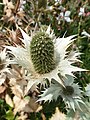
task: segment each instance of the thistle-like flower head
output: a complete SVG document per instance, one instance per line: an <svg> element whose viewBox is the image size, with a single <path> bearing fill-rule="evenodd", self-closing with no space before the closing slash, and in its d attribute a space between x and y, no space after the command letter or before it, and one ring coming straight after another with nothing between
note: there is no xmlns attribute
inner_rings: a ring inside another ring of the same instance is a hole
<svg viewBox="0 0 90 120"><path fill-rule="evenodd" d="M66 88L62 87L62 92L61 90L60 94L68 108L72 108L75 112L75 109L81 109L79 104L81 104L85 105L83 101L82 90L81 90L79 85L76 83L74 83L74 81L73 77L70 76L69 75L67 80L65 80L65 87Z"/></svg>
<svg viewBox="0 0 90 120"><path fill-rule="evenodd" d="M64 85L66 86L63 86L59 83L58 82L53 80L50 87L44 91L43 90L43 94L41 94L39 99L37 100L40 101L44 100L46 103L46 101L57 100L58 97L61 96L66 105L66 108L73 109L74 112L76 109L81 109L79 104L81 104L85 105L82 99L83 98L82 93L82 91L77 83L74 83L74 81L73 77L69 76L67 76L68 79L64 81Z"/></svg>
<svg viewBox="0 0 90 120"><path fill-rule="evenodd" d="M28 70L31 75L30 79L32 80L43 81L43 79L47 78L51 81L52 78L59 82L61 85L61 83L63 84L61 80L58 75L59 74L64 77L67 75L75 76L73 74L73 72L80 71L84 71L83 69L73 66L72 63L74 63L78 61L78 56L81 54L75 51L69 54L67 54L68 52L66 51L67 49L75 39L72 39L77 35L73 35L66 38L56 38L54 34L53 30L51 30L50 26L48 27L44 29L43 28L39 30L39 31L35 33L30 36L29 36L20 28L23 38L24 39L21 39L25 46L23 47L22 47L18 45L15 47L11 46L7 46L5 47L12 51L10 52L15 56L14 61L21 66Z"/></svg>

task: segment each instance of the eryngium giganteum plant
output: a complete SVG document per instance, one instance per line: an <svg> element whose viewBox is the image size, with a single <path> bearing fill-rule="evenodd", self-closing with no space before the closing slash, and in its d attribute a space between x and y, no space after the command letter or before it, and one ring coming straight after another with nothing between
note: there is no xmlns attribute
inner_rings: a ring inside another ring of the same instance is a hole
<svg viewBox="0 0 90 120"><path fill-rule="evenodd" d="M57 39L55 36L53 30L51 30L50 26L49 26L44 29L43 28L36 32L32 33L31 36L29 36L20 28L19 28L22 34L23 38L23 39L20 40L23 42L24 46L25 47L23 47L19 45L14 46L16 47L11 46L7 46L5 47L12 51L10 53L14 55L15 57L13 58L15 62L24 68L28 70L28 74L29 74L30 81L36 81L37 85L39 83L44 83L44 81L46 78L51 82L52 79L56 80L59 83L63 86L65 86L64 84L64 80L67 80L67 75L74 77L73 73L77 71L84 71L83 69L74 66L73 63L80 62L80 60L78 60L78 55L79 57L80 53L76 51L67 51L67 50L73 42L75 39L76 35L74 35L64 38L64 37L62 38L58 37ZM63 77L63 81L62 79ZM59 77L60 76L62 77Z"/></svg>
<svg viewBox="0 0 90 120"><path fill-rule="evenodd" d="M46 100L50 101L53 100L57 100L58 97L61 96L66 105L66 109L72 109L74 112L77 108L78 109L82 110L81 109L80 105L83 104L84 107L85 105L85 104L83 101L82 89L81 91L80 86L76 83L74 83L74 78L70 76L69 77L68 75L66 80L64 80L64 84L65 86L60 85L57 81L53 80L52 81L52 82L49 88L47 88L44 92L43 90L43 94L39 95L42 97L37 101L43 101L41 100L48 101Z"/></svg>

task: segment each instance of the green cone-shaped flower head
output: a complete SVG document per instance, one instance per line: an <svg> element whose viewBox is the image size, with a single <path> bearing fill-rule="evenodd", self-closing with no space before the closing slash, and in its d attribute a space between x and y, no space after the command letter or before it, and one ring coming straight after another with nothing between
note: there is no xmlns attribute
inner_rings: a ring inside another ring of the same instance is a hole
<svg viewBox="0 0 90 120"><path fill-rule="evenodd" d="M55 68L54 53L54 47L52 39L51 39L47 33L40 31L41 32L37 32L32 38L32 40L30 46L31 57L34 68L37 73L42 74L48 73L54 69Z"/></svg>

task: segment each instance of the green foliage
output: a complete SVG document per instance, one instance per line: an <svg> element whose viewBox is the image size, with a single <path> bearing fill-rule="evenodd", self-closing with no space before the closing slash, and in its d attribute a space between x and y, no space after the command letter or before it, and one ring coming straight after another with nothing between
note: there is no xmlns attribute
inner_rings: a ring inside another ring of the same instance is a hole
<svg viewBox="0 0 90 120"><path fill-rule="evenodd" d="M10 106L6 104L4 100L0 99L0 120L6 120L7 111L8 111L10 107L8 107ZM13 120L13 119L12 118L12 120Z"/></svg>
<svg viewBox="0 0 90 120"><path fill-rule="evenodd" d="M81 59L83 62L83 64L81 64L81 67L86 68L84 69L90 70L90 61L89 63L90 59L90 38L86 37L87 38L81 38L78 42L79 49L81 53L84 53L81 55ZM78 74L77 78L78 76L78 80L79 82L83 87L87 85L86 84L90 83L90 72L88 71L89 72Z"/></svg>
<svg viewBox="0 0 90 120"><path fill-rule="evenodd" d="M14 115L12 109L9 109L6 113L5 117L6 119L7 120L15 120L14 117Z"/></svg>
<svg viewBox="0 0 90 120"><path fill-rule="evenodd" d="M40 111L39 113L31 113L29 116L30 120L42 120L42 119Z"/></svg>

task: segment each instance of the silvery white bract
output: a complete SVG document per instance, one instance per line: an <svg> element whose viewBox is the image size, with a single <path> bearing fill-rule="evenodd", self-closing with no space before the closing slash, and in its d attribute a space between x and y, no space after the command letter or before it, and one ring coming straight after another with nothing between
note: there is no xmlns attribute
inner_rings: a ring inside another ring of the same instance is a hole
<svg viewBox="0 0 90 120"><path fill-rule="evenodd" d="M43 90L43 94L40 95L41 99L40 97L38 101L40 101L44 100L46 103L46 101L57 100L57 99L60 95L62 97L64 102L65 102L66 106L66 108L69 108L74 110L75 112L76 108L81 109L79 104L81 104L85 105L82 99L83 98L82 95L82 91L80 89L79 85L75 83L74 84L74 80L73 77L69 76L66 77L69 79L65 80L64 79L64 83L65 87L64 87L59 83L56 81L52 80L51 86L47 89L44 91Z"/></svg>
<svg viewBox="0 0 90 120"><path fill-rule="evenodd" d="M67 50L73 42L76 39L72 39L77 36L75 35L74 35L64 38L65 37L61 38L60 37L56 38L53 31L51 30L50 26L45 30L41 30L33 34L30 35L32 36L29 36L20 28L23 38L24 39L21 39L24 45L24 47L20 46L21 45L16 45L16 47L11 46L7 46L5 47L12 51L8 51L13 55L15 56L14 58L14 62L19 65L28 70L30 76L30 80L35 81L36 79L37 83L43 82L41 83L43 83L46 78L50 80L48 81L51 81L51 79L55 79L58 82L63 85L63 83L59 76L57 75L59 74L64 77L67 78L66 75L69 75L74 77L73 73L77 71L85 71L85 70L78 67L76 67L72 64L78 62L78 57L80 54L79 52L75 51L70 51L72 52L67 51Z"/></svg>

